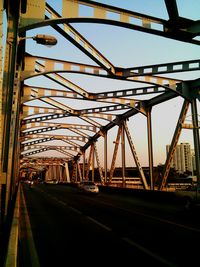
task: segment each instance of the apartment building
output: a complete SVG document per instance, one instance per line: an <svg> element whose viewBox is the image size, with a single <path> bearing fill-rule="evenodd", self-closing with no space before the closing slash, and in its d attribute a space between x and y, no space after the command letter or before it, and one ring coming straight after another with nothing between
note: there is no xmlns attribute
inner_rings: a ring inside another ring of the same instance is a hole
<svg viewBox="0 0 200 267"><path fill-rule="evenodd" d="M193 172L195 166L193 166L194 164L192 158L194 158L194 154L192 154L192 152L194 153L194 150L192 150L189 143L181 143L177 145L172 161L171 166L173 168L179 172L179 173L183 173L188 171ZM166 145L166 152L168 155L169 151L170 145Z"/></svg>

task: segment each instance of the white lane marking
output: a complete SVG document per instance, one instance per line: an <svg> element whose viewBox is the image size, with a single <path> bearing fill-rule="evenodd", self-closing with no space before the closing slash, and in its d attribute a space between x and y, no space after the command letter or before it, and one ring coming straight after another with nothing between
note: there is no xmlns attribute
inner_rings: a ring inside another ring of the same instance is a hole
<svg viewBox="0 0 200 267"><path fill-rule="evenodd" d="M174 225L181 228L195 232L200 232L200 229L195 228L190 226L188 226L171 221L164 219L160 218L150 215L142 213L137 211L133 211L129 209L125 209L118 207L115 206L111 204L101 200L100 202L98 198L98 202L99 202L108 206L109 206L120 209L120 210L129 212L133 214L135 214L148 218L159 221L166 224ZM58 199L54 197L48 193L45 194L56 201ZM79 211L79 214L81 214L83 213ZM94 199L93 201L95 201Z"/></svg>
<svg viewBox="0 0 200 267"><path fill-rule="evenodd" d="M50 194L44 191L45 194L50 198L60 204L65 205L63 206L68 206L69 209L80 215L84 214L79 210L73 207L68 205L68 204L63 201L58 199L57 197L53 196Z"/></svg>
<svg viewBox="0 0 200 267"><path fill-rule="evenodd" d="M58 199L54 196L50 195L50 198L56 201L58 201Z"/></svg>
<svg viewBox="0 0 200 267"><path fill-rule="evenodd" d="M126 237L123 237L122 239L129 244L135 247L146 254L150 256L161 263L165 264L166 266L175 267L176 267L176 265L166 260L149 250L142 246L130 239Z"/></svg>
<svg viewBox="0 0 200 267"><path fill-rule="evenodd" d="M109 227L101 223L93 218L89 216L86 216L87 218L88 219L95 223L96 224L100 226L104 229L108 231L112 231L113 230Z"/></svg>
<svg viewBox="0 0 200 267"><path fill-rule="evenodd" d="M146 214L136 211L131 210L129 209L125 209L118 206L117 207L114 205L98 199L98 201L96 200L92 200L98 202L99 204L99 202L105 205L119 209L123 211L129 212L130 213L135 214L148 218L167 224L172 225L188 230L195 232L200 232L200 229L185 225L168 220L160 218L150 215Z"/></svg>
<svg viewBox="0 0 200 267"><path fill-rule="evenodd" d="M67 205L64 201L60 200L57 199L57 202L65 206Z"/></svg>
<svg viewBox="0 0 200 267"><path fill-rule="evenodd" d="M68 206L68 208L72 210L78 214L82 215L83 213L79 210L71 206Z"/></svg>

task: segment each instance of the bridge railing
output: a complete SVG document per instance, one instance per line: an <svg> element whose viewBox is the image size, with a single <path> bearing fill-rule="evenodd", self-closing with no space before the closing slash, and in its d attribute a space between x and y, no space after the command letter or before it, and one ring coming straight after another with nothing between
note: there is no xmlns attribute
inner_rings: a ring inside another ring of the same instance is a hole
<svg viewBox="0 0 200 267"><path fill-rule="evenodd" d="M8 267L29 266L40 267L34 243L32 233L29 216L27 210L25 198L23 190L23 187L20 183L17 190L17 193L14 210L11 227L10 232L7 249L5 257L4 266L2 267Z"/></svg>
<svg viewBox="0 0 200 267"><path fill-rule="evenodd" d="M4 267L15 267L17 266L18 254L18 250L19 232L19 225L20 207L20 187L18 187L17 192L16 201L14 209L14 213L13 215L11 227L8 244L7 252L5 260L5 264Z"/></svg>

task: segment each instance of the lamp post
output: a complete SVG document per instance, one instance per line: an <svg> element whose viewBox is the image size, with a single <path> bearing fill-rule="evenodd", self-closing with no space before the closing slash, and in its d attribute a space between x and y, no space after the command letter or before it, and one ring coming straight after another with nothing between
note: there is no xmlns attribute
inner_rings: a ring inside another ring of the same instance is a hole
<svg viewBox="0 0 200 267"><path fill-rule="evenodd" d="M24 45L19 42L28 39L32 39L37 42L35 43L49 46L53 46L57 44L57 40L54 36L41 34L31 37L18 37L18 24L19 14L16 14L16 16L12 15L10 20L8 22L7 39L5 53L4 79L3 82L4 100L2 101L4 104L3 110L4 118L2 122L3 126L2 138L3 142L2 150L0 174L1 178L0 187L0 197L1 195L0 204L1 208L0 221L0 229L4 222L4 219L7 215L9 205L8 204L13 197L15 189L15 183L17 179L18 172L17 170L19 162L18 158L19 154L19 145L17 141L19 136L20 126L19 122L20 104L20 85L19 74L23 67L23 63Z"/></svg>
<svg viewBox="0 0 200 267"><path fill-rule="evenodd" d="M57 40L54 36L41 34L38 34L38 35L30 37L20 37L19 40L20 41L28 39L33 39L37 43L39 44L52 46L57 44Z"/></svg>

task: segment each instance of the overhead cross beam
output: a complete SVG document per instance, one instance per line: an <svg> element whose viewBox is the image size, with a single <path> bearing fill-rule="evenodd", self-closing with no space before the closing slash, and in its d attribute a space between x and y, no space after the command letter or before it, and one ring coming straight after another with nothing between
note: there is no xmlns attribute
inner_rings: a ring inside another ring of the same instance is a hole
<svg viewBox="0 0 200 267"><path fill-rule="evenodd" d="M63 3L62 14L62 18L48 19L31 24L27 23L27 21L22 17L20 31L23 32L34 28L39 27L50 25L55 25L63 23L83 22L92 23L104 23L123 27L156 35L185 42L191 43L195 44L200 45L200 41L194 38L199 35L199 22L189 19L178 17L178 23L174 24L173 21L177 19L178 13L176 1L165 1L168 12L170 18L169 21L144 14L143 14L104 4L92 1L77 0L75 3L73 0L65 0ZM92 15L87 16L87 12L84 17L80 13L80 5L93 10ZM120 18L115 20L115 19L109 17L110 12ZM173 20L171 24L170 19Z"/></svg>
<svg viewBox="0 0 200 267"><path fill-rule="evenodd" d="M125 68L116 66L112 63L102 54L83 36L70 24L75 23L98 23L117 26L190 43L200 45L200 41L196 38L200 32L200 22L179 16L176 0L164 0L170 20L162 19L117 7L92 1L80 0L63 0L60 14L44 1L40 1L39 5L34 5L28 0L29 10L21 14L19 35L25 35L26 30L44 26L50 26L66 40L75 46L89 58L95 61L95 65L68 61L25 54L24 70L19 72L21 78L18 82L23 84L26 79L42 76L56 83L61 89L34 87L24 86L24 94L21 100L23 107L21 118L21 148L28 149L34 147L39 150L30 153L43 152L39 149L54 149L65 154L67 160L78 159L84 151L101 137L106 135L109 130L123 122L127 119L139 113L147 117L152 107L156 105L177 97L183 97L190 102L199 98L199 81L185 81L171 77L176 73L200 71L200 59L141 66L136 66ZM144 87L140 87L112 90L108 88L99 92L93 92L93 88L86 89L65 78L69 74L80 74L92 78L96 77L116 80L144 84ZM52 121L62 119L75 119L81 120L80 124L57 123ZM71 101L81 101L75 108L59 100L60 97L67 98ZM70 145L53 147L53 141L62 140ZM34 9L38 9L38 17L33 19L29 12ZM77 155L70 154L66 151L69 146L75 151L79 151ZM131 140L130 133L126 131L134 155L135 151ZM64 129L66 133L59 136L55 130L61 130ZM80 11L82 6L86 11L83 16ZM70 137L68 130L77 135ZM52 145L42 144L47 141L51 141ZM86 104L88 100L88 108L83 107L82 103ZM90 15L86 14L88 10L92 11ZM55 131L50 134L46 134L47 131ZM148 187L143 178L143 184ZM85 126L81 126L84 121ZM82 141L82 145L77 143Z"/></svg>

